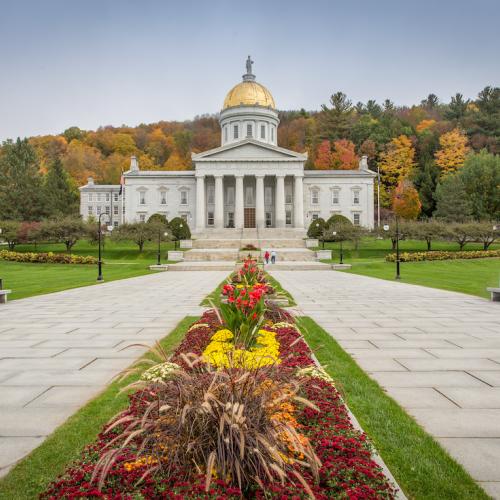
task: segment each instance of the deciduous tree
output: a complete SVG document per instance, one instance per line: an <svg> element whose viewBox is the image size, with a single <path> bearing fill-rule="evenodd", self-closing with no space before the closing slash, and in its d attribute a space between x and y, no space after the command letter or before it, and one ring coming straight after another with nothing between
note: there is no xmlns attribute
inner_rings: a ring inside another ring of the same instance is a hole
<svg viewBox="0 0 500 500"><path fill-rule="evenodd" d="M436 163L441 169L444 175L455 172L458 169L463 166L466 156L470 149L467 144L468 142L467 138L464 133L457 128L456 128L451 131L443 134L440 138L439 141L441 147L435 154Z"/></svg>
<svg viewBox="0 0 500 500"><path fill-rule="evenodd" d="M417 218L421 211L421 203L417 191L409 180L403 178L399 183L393 194L392 207L395 214L404 219L413 220Z"/></svg>
<svg viewBox="0 0 500 500"><path fill-rule="evenodd" d="M319 170L324 170L332 168L332 160L331 143L327 140L323 140L318 147L314 164L315 168Z"/></svg>
<svg viewBox="0 0 500 500"><path fill-rule="evenodd" d="M348 170L357 169L359 162L359 158L355 151L355 145L350 141L346 139L341 139L335 141L333 145L333 151L331 155L332 163L334 169Z"/></svg>
<svg viewBox="0 0 500 500"><path fill-rule="evenodd" d="M398 184L401 180L408 177L415 165L415 149L410 139L405 135L401 135L392 140L387 147L386 151L381 154L379 163L381 174L381 179L387 190L391 192Z"/></svg>

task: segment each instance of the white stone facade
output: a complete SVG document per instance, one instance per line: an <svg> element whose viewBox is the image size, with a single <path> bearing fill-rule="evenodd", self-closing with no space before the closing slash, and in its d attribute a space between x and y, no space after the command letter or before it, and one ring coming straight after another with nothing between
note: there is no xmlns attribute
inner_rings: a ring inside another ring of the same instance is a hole
<svg viewBox="0 0 500 500"><path fill-rule="evenodd" d="M357 170L304 170L307 155L281 148L277 144L278 114L274 107L274 100L266 88L254 81L254 75L247 73L240 84L234 87L227 96L220 116L221 132L221 147L192 156L194 171L141 171L135 157L131 157L131 169L124 174L124 189L118 200L123 204L123 212L118 222L147 221L155 212L164 215L170 220L175 217L183 217L194 232L203 233L211 229L234 228L287 228L306 229L313 220L319 217L326 219L336 213L344 215L355 223L372 229L374 221L374 205L373 188L375 174L368 170L365 156ZM90 183L81 188L81 213L84 218L94 214L90 213L88 195L102 188ZM121 186L102 186L115 193Z"/></svg>

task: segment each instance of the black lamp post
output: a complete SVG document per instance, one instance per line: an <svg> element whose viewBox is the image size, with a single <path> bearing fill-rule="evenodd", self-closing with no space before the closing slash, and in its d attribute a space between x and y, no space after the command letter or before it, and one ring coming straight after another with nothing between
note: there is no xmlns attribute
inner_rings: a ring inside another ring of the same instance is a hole
<svg viewBox="0 0 500 500"><path fill-rule="evenodd" d="M103 215L109 215L104 212L101 212L98 217L98 275L97 279L98 283L103 281L102 268L102 252L101 248L102 234L102 223L101 219ZM108 231L112 231L113 227L111 225L107 227Z"/></svg>
<svg viewBox="0 0 500 500"><path fill-rule="evenodd" d="M340 239L340 264L343 264L343 252L342 239ZM333 236L336 236L338 232L334 231L332 232Z"/></svg>
<svg viewBox="0 0 500 500"><path fill-rule="evenodd" d="M178 247L178 244L179 238L176 237L175 241L174 239L174 247L176 251ZM183 225L181 222L179 225L179 229L182 230L183 226Z"/></svg>
<svg viewBox="0 0 500 500"><path fill-rule="evenodd" d="M0 290L4 289L3 288L3 281L1 277L0 279ZM0 227L0 235L2 234L2 230Z"/></svg>
<svg viewBox="0 0 500 500"><path fill-rule="evenodd" d="M399 241L399 220L397 215L395 219L396 221L396 275L395 279L398 280L402 279L401 278L400 273L400 262ZM383 227L384 231L389 231L390 227L387 223Z"/></svg>
<svg viewBox="0 0 500 500"><path fill-rule="evenodd" d="M161 243L162 231L163 230L159 229L158 234L158 241L157 260L157 265L160 266L161 264ZM169 235L168 234L166 231L162 234L165 236Z"/></svg>

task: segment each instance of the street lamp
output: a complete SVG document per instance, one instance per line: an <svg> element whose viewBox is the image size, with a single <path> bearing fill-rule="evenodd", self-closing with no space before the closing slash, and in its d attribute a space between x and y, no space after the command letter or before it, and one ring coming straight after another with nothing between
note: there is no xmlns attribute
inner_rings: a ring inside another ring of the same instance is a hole
<svg viewBox="0 0 500 500"><path fill-rule="evenodd" d="M102 252L101 248L102 234L102 223L101 219L103 215L109 215L104 212L101 212L98 217L98 275L97 279L98 283L103 281L102 270ZM114 226L110 225L108 226L107 227L108 231L112 231Z"/></svg>
<svg viewBox="0 0 500 500"><path fill-rule="evenodd" d="M160 266L161 264L161 243L162 231L163 230L159 229L158 234L158 242L157 261L157 265ZM163 236L167 237L169 233L164 231Z"/></svg>
<svg viewBox="0 0 500 500"><path fill-rule="evenodd" d="M343 264L343 251L342 238L340 241L340 264ZM336 236L338 232L334 231L332 232L333 236Z"/></svg>
<svg viewBox="0 0 500 500"><path fill-rule="evenodd" d="M396 222L396 275L395 279L398 280L402 279L401 278L400 273L400 262L399 241L399 220L397 214L395 218ZM386 223L383 227L384 231L388 231L390 227Z"/></svg>
<svg viewBox="0 0 500 500"><path fill-rule="evenodd" d="M174 241L174 247L176 251L177 249L177 247L179 239L177 237ZM182 231L183 225L181 222L179 225L179 229L181 229Z"/></svg>
<svg viewBox="0 0 500 500"><path fill-rule="evenodd" d="M1 277L0 278L0 290L4 289L3 288L3 281ZM2 228L0 228L0 236L2 233Z"/></svg>

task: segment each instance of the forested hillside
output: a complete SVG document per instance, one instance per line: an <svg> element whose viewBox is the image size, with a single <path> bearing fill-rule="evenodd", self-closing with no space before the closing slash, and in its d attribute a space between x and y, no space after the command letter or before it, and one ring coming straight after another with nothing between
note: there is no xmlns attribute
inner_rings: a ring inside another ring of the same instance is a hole
<svg viewBox="0 0 500 500"><path fill-rule="evenodd" d="M462 168L467 158L485 149L481 157L497 165L500 151L500 88L485 87L474 100L468 100L458 93L448 102L442 102L432 93L419 104L409 107L396 105L388 100L381 104L371 100L366 103L352 103L346 95L340 92L334 93L320 111L280 111L279 146L298 151L308 151L307 169L344 169L357 168L360 155L367 155L372 169L380 168L382 183L381 197L383 206L390 207L392 194L399 183L404 179L412 182L417 189L422 207L422 215L431 216L436 207L437 186L440 181ZM83 131L75 125L60 134L32 137L23 145L6 141L0 151L0 197L16 183L14 171L11 164L16 154L30 160L31 172L27 177L39 175L38 182L44 183L50 167L58 159L69 176L68 181L73 188L86 182L87 177L92 176L98 183L118 183L121 170L127 170L131 154L138 156L141 169L183 170L191 168L191 152L198 152L216 147L220 144L220 132L217 115L202 115L193 120L182 122L164 121L132 127L102 127L95 131ZM24 153L15 151L22 146ZM56 173L61 174L59 165Z"/></svg>

